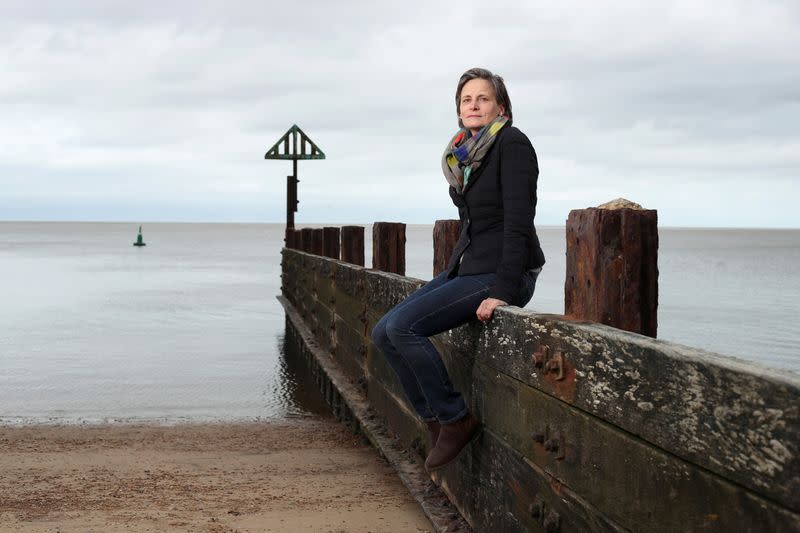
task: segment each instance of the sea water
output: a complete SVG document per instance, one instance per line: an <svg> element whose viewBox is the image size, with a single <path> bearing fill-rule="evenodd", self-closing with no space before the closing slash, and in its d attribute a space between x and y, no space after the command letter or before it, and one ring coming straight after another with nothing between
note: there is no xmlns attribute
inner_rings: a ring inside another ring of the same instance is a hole
<svg viewBox="0 0 800 533"><path fill-rule="evenodd" d="M0 227L0 423L60 422L241 420L304 416L313 410L303 398L303 377L283 352L284 312L276 298L279 292L283 224L144 224L145 248L132 247L139 226L126 223L31 223L1 222ZM658 338L664 339L793 371L800 371L800 269L800 230L723 230L663 228L659 230L659 283ZM547 260L529 308L538 312L563 313L565 258L564 227L543 227L538 229ZM432 277L432 225L409 225L407 231L407 275L426 280ZM369 238L365 256L371 258Z"/></svg>

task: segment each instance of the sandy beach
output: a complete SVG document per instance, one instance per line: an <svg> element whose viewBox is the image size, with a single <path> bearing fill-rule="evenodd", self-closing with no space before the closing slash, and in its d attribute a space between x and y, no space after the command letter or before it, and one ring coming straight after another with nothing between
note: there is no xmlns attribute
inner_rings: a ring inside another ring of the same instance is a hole
<svg viewBox="0 0 800 533"><path fill-rule="evenodd" d="M331 420L302 419L267 423L148 426L143 425L0 427L0 531L68 532L73 531L198 531L213 532L232 531L407 532L432 531L431 525L393 471L367 444Z"/></svg>

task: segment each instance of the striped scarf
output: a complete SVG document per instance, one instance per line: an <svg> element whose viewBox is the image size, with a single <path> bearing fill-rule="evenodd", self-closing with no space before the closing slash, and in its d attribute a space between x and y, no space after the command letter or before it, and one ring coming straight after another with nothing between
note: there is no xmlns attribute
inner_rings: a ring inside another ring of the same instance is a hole
<svg viewBox="0 0 800 533"><path fill-rule="evenodd" d="M457 193L462 194L469 182L470 175L479 168L486 154L497 138L497 134L507 123L510 127L511 121L507 117L500 115L474 135L468 137L468 129L461 128L449 142L444 152L442 160L442 169L447 182L454 187Z"/></svg>

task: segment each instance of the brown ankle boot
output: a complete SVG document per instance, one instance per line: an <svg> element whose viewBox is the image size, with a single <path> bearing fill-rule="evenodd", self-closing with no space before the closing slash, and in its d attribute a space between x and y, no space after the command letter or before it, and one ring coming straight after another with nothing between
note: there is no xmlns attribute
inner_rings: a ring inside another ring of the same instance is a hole
<svg viewBox="0 0 800 533"><path fill-rule="evenodd" d="M461 451L477 434L480 427L479 421L471 414L467 414L466 416L455 422L441 425L441 427L438 440L426 459L425 466L428 470L433 470L446 465L455 459Z"/></svg>
<svg viewBox="0 0 800 533"><path fill-rule="evenodd" d="M430 437L430 444L429 449L432 449L435 445L438 439L439 433L440 433L441 425L438 421L434 420L426 423Z"/></svg>

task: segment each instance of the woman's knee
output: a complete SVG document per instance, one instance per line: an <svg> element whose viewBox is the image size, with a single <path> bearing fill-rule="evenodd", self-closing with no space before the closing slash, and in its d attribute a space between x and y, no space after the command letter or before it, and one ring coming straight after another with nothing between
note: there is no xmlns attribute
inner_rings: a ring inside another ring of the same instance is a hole
<svg viewBox="0 0 800 533"><path fill-rule="evenodd" d="M408 319L404 319L403 315L394 315L385 323L385 334L389 341L393 342L401 336L404 335L414 334L414 332Z"/></svg>
<svg viewBox="0 0 800 533"><path fill-rule="evenodd" d="M374 344L379 347L388 340L386 335L385 324L383 321L379 321L373 328L371 332L371 339Z"/></svg>
<svg viewBox="0 0 800 533"><path fill-rule="evenodd" d="M373 328L371 332L371 338L373 343L380 348L386 344L392 344L387 329L391 321L391 317L390 313L386 313Z"/></svg>

